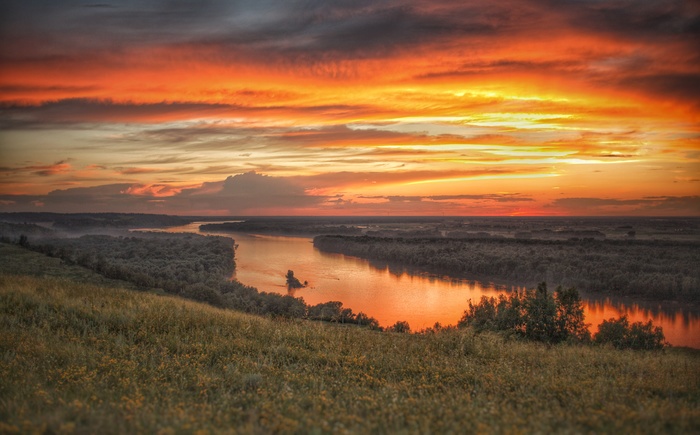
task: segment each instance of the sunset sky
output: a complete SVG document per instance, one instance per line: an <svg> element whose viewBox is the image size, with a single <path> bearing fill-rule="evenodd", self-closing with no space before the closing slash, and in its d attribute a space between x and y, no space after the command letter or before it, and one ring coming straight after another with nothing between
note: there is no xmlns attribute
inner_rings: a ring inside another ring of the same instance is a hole
<svg viewBox="0 0 700 435"><path fill-rule="evenodd" d="M16 0L0 2L0 211L129 212L208 215L700 215L700 2L667 0L341 1L131 1L113 2Z"/></svg>

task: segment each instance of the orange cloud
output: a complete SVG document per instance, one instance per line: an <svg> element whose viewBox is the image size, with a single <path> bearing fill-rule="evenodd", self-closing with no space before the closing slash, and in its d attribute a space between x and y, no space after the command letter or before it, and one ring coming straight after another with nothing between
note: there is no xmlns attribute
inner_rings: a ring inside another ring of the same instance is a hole
<svg viewBox="0 0 700 435"><path fill-rule="evenodd" d="M539 199L533 204L488 203L483 210L452 199L446 209L455 213L570 213L572 203L556 202L554 189L565 198L602 198L612 188L611 198L622 201L652 195L671 198L693 197L700 162L699 94L700 62L695 45L700 8L695 4L657 0L633 0L623 3L562 1L555 7L538 0L494 2L412 1L332 3L313 0L301 7L292 0L265 9L252 2L176 8L157 2L109 8L44 3L38 15L29 1L0 4L4 21L0 60L0 102L1 192L42 194L71 185L89 188L95 202L107 191L126 206L147 210L150 204L130 201L157 197L159 210L186 208L222 213L223 207L203 199L214 194L224 176L258 171L303 186L304 206L273 208L281 213L437 212L438 201L419 201L412 211L404 201L362 203L361 196L429 198L514 191ZM621 204L596 207L601 213L617 213L618 206L635 213L655 212L648 207ZM127 199L99 186L113 184L129 186ZM273 210L251 201L248 212ZM288 185L255 178L283 191ZM685 214L695 209L670 200ZM202 201L176 202L190 194ZM53 164L33 163L36 155ZM208 186L207 195L191 186ZM48 209L52 200L41 200Z"/></svg>

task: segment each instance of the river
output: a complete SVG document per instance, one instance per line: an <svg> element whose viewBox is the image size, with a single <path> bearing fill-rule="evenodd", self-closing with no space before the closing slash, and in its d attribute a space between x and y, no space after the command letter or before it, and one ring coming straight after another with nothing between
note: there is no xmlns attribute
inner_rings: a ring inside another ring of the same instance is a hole
<svg viewBox="0 0 700 435"><path fill-rule="evenodd" d="M325 253L313 247L312 238L241 234L219 233L234 238L236 245L236 270L234 278L261 291L289 294L284 280L287 270L293 270L296 277L303 282L308 280L308 286L291 293L297 297L301 297L310 304L332 301L340 301L356 313L363 312L377 319L382 326L389 326L400 320L408 322L414 331L433 326L436 322L446 325L455 325L467 307L469 298L476 303L483 295L492 296L517 289L515 287L432 275L425 273L410 273L400 268L378 267L365 260L338 254ZM631 322L652 320L654 324L663 328L666 340L673 345L700 348L700 311L687 309L683 304L643 303L626 300L603 299L583 294L586 321L594 332L603 320L626 314ZM168 228L167 232L188 232L199 233L199 222L184 226Z"/></svg>

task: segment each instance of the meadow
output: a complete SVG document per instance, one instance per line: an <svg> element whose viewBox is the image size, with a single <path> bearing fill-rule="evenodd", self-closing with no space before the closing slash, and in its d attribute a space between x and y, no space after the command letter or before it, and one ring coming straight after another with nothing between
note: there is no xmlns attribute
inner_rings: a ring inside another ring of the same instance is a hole
<svg viewBox="0 0 700 435"><path fill-rule="evenodd" d="M214 307L172 296L120 288L98 276L76 276L76 271L54 259L24 250L23 263L33 265L19 274L4 265L0 274L0 433L192 433L418 433L521 433L690 433L700 431L700 352L673 348L653 352L619 351L608 347L540 344L467 329L450 329L424 334L379 333L366 328L295 319L273 319ZM48 261L46 277L35 269ZM3 251L6 264L16 258Z"/></svg>

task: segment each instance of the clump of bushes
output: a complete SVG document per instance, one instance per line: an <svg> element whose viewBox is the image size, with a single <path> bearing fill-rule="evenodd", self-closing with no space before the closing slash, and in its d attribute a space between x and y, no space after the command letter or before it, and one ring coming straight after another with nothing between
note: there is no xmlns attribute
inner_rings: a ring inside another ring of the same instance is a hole
<svg viewBox="0 0 700 435"><path fill-rule="evenodd" d="M391 332L404 333L410 333L411 329L409 323L405 321L397 321L396 323L388 328L387 327L387 331Z"/></svg>
<svg viewBox="0 0 700 435"><path fill-rule="evenodd" d="M638 350L647 349L662 349L666 344L662 328L653 326L652 321L645 322L637 322L630 324L626 316L622 315L619 319L612 318L604 321L599 325L598 330L594 337L594 342L600 344L609 344L619 349L634 349Z"/></svg>
<svg viewBox="0 0 700 435"><path fill-rule="evenodd" d="M459 327L471 326L477 331L504 331L519 335L532 340L550 343L557 343L568 340L579 341L590 341L590 334L584 320L584 312L581 298L576 288L566 288L558 287L553 294L548 291L547 284L543 282L536 289L519 292L508 295L501 295L497 298L484 296L478 304L473 304L470 299L468 308L458 323Z"/></svg>
<svg viewBox="0 0 700 435"><path fill-rule="evenodd" d="M536 289L505 295L501 295L497 298L484 296L477 305L469 301L469 307L458 323L458 327L470 326L478 332L485 331L507 332L530 340L548 343L573 342L591 342L591 336L586 323L582 301L576 288L566 288L558 287L553 294L548 292L546 283L542 282ZM603 322L592 341L598 344L610 344L619 349L661 349L666 345L661 327L654 327L651 321L645 323L637 322L630 325L626 316L616 319L610 319Z"/></svg>
<svg viewBox="0 0 700 435"><path fill-rule="evenodd" d="M378 330L382 329L379 325L378 321L362 312L356 314L349 308L344 308L342 302L336 301L330 301L308 307L306 318L313 320L340 323L354 324L367 327L371 329Z"/></svg>

